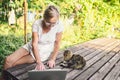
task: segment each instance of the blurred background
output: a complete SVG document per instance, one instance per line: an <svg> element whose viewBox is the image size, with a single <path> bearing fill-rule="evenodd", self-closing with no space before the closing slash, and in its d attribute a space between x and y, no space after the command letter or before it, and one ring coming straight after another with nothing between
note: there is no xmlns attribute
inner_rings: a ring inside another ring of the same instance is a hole
<svg viewBox="0 0 120 80"><path fill-rule="evenodd" d="M51 4L57 6L60 12L60 19L63 23L64 25L64 29L61 46L60 49L64 49L68 47L94 39L103 37L112 38L116 38L120 39L120 0L4 0L0 0L0 73L1 71L3 66L4 60L5 57L10 54L21 46L24 45L25 41L24 39L25 37L24 28L25 30L25 23L24 16L25 10L26 12L26 33L27 43L31 38L31 27L33 22L37 19L42 18L43 14L44 11L47 6ZM26 7L26 11L25 8L25 6Z"/></svg>

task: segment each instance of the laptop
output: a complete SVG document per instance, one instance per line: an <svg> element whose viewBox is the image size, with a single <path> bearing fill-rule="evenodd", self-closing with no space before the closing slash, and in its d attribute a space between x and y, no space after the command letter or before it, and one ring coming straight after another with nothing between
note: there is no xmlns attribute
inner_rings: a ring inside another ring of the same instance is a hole
<svg viewBox="0 0 120 80"><path fill-rule="evenodd" d="M47 69L43 71L33 70L29 71L28 74L29 80L65 80L67 72L67 70L61 69Z"/></svg>

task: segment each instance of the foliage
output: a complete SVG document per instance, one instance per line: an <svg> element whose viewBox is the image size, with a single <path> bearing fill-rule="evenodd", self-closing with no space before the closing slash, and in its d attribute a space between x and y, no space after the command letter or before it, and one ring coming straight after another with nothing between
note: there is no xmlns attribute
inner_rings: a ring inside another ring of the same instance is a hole
<svg viewBox="0 0 120 80"><path fill-rule="evenodd" d="M17 49L22 45L23 45L23 36L20 36L18 37L13 34L8 35L4 36L6 35L0 35L0 46L1 44L0 53L0 65L1 63L0 68L0 72L2 68L2 66L4 62L5 57L7 56Z"/></svg>

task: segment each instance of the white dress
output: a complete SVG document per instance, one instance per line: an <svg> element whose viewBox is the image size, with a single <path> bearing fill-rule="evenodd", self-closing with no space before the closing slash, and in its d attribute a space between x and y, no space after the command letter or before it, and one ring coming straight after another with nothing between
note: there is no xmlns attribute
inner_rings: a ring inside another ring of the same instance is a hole
<svg viewBox="0 0 120 80"><path fill-rule="evenodd" d="M38 32L39 40L38 41L38 45L39 53L41 61L44 61L48 59L54 48L54 44L56 37L56 33L62 32L63 30L63 26L60 21L56 23L54 27L52 27L50 31L48 33L44 33L43 35L42 30L42 25L41 27L42 23L42 19L38 19L40 20L36 20L34 24L32 26L32 32ZM32 49L32 45L31 47L32 41L29 42L23 46L22 47L26 49L28 51L29 51L33 58L35 59Z"/></svg>

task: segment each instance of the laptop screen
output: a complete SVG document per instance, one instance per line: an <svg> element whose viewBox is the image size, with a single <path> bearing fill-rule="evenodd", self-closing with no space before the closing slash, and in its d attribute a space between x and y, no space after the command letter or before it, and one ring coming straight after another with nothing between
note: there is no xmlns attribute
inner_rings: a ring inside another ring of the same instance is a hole
<svg viewBox="0 0 120 80"><path fill-rule="evenodd" d="M65 80L67 72L67 70L59 69L49 69L42 71L32 70L28 72L29 80Z"/></svg>

